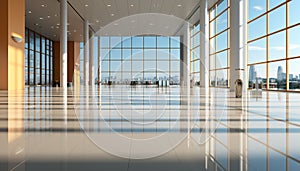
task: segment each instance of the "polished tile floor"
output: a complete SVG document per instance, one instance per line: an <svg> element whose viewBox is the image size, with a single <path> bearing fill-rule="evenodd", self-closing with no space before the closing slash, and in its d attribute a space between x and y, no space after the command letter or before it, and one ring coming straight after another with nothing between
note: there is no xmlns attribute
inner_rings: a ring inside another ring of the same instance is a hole
<svg viewBox="0 0 300 171"><path fill-rule="evenodd" d="M185 171L194 170L287 170L300 170L300 94L294 93L272 92L263 92L262 97L252 97L249 92L245 93L242 99L234 99L234 94L226 89L212 88L208 90L204 90L197 87L192 88L172 87L168 88L115 86L108 87L103 86L92 88L79 88L64 90L58 88L42 87L30 87L23 91L16 91L12 92L0 91L0 170L44 170L71 170L106 170L124 171L159 170Z"/></svg>

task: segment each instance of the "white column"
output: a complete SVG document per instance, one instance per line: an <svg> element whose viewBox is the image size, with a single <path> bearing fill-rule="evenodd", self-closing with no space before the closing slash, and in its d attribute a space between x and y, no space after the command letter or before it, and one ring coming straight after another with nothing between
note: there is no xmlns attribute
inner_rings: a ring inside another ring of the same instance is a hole
<svg viewBox="0 0 300 171"><path fill-rule="evenodd" d="M101 45L100 47L101 39L99 35L98 38L98 81L101 81Z"/></svg>
<svg viewBox="0 0 300 171"><path fill-rule="evenodd" d="M95 81L94 72L94 34L91 30L90 34L89 45L90 52L89 55L89 84L90 86L94 86Z"/></svg>
<svg viewBox="0 0 300 171"><path fill-rule="evenodd" d="M247 79L245 79L244 74L247 71L244 71L245 67L246 59L246 32L245 13L244 6L245 1L243 0L239 0L237 4L237 1L230 1L230 55L230 91L234 91L235 84L235 80L240 79L244 80L243 81L244 85L246 85Z"/></svg>
<svg viewBox="0 0 300 171"><path fill-rule="evenodd" d="M60 3L60 87L65 88L67 88L67 0L61 0Z"/></svg>
<svg viewBox="0 0 300 171"><path fill-rule="evenodd" d="M89 78L89 27L88 20L85 20L84 25L84 85L87 86L88 86Z"/></svg>
<svg viewBox="0 0 300 171"><path fill-rule="evenodd" d="M205 88L209 88L209 20L208 9L207 0L200 0L200 63L201 61L200 68L200 86Z"/></svg>

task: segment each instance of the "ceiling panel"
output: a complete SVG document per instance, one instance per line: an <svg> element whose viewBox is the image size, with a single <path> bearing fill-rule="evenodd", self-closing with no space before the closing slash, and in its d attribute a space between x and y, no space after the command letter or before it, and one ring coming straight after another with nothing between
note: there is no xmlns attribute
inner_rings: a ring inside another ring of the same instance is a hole
<svg viewBox="0 0 300 171"><path fill-rule="evenodd" d="M68 0L69 5L68 6L68 36L69 40L82 41L83 23L83 19L88 19L91 27L95 32L113 22L115 22L122 18L137 14L152 13L171 15L184 19L188 16L195 6L198 4L199 0ZM59 40L59 2L56 0L26 0L26 27L36 31L54 40ZM138 17L134 24L130 22L135 19L127 19L127 27L141 27L145 29L153 28L153 27L169 29L175 23L168 23L160 21L154 21L153 17L145 20L149 23L138 21L145 19ZM116 25L116 32L126 26L123 23L122 27ZM146 25L141 26L140 22L146 24ZM27 13L31 10L31 14Z"/></svg>

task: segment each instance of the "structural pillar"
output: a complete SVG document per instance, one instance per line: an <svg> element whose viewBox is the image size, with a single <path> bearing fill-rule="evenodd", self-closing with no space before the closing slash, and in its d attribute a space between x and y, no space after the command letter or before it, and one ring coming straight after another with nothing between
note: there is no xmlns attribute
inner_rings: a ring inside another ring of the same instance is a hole
<svg viewBox="0 0 300 171"><path fill-rule="evenodd" d="M209 86L209 18L208 9L207 0L200 0L200 46L200 86L206 88L210 87Z"/></svg>
<svg viewBox="0 0 300 171"><path fill-rule="evenodd" d="M91 30L90 34L89 45L90 52L89 50L90 54L89 52L89 84L90 86L94 86L95 82L94 79L95 81L94 74L94 42L95 44L94 39L94 34Z"/></svg>
<svg viewBox="0 0 300 171"><path fill-rule="evenodd" d="M60 0L60 87L65 88L67 88L67 0Z"/></svg>
<svg viewBox="0 0 300 171"><path fill-rule="evenodd" d="M239 0L238 2L236 1L230 1L230 55L230 91L234 91L235 85L235 81L238 79L242 79L244 84L245 86L247 81L245 77L245 69L246 59L246 22L245 24L246 18L246 14L245 16L246 11L244 9L245 4L245 0Z"/></svg>
<svg viewBox="0 0 300 171"><path fill-rule="evenodd" d="M180 72L180 77L181 81L180 86L189 88L190 86L190 25L191 24L187 23L182 27L181 34L182 34L181 39L181 49Z"/></svg>
<svg viewBox="0 0 300 171"><path fill-rule="evenodd" d="M84 85L87 86L88 86L89 78L89 27L88 20L85 20L84 25Z"/></svg>

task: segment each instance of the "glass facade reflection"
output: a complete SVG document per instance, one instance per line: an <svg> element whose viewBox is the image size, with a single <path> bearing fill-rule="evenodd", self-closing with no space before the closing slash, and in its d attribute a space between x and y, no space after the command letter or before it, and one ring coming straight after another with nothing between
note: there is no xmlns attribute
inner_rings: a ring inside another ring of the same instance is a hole
<svg viewBox="0 0 300 171"><path fill-rule="evenodd" d="M140 84L156 84L156 80L169 80L171 85L178 85L180 82L180 37L176 36L175 37L157 36L137 36L133 37L123 36L125 37L113 36L107 37L100 37L101 59L101 80L102 84L106 84L111 81L115 84L130 84L131 81L136 81Z"/></svg>
<svg viewBox="0 0 300 171"><path fill-rule="evenodd" d="M53 71L53 42L45 37L31 30L26 28L25 33L25 85L49 85L52 83Z"/></svg>

